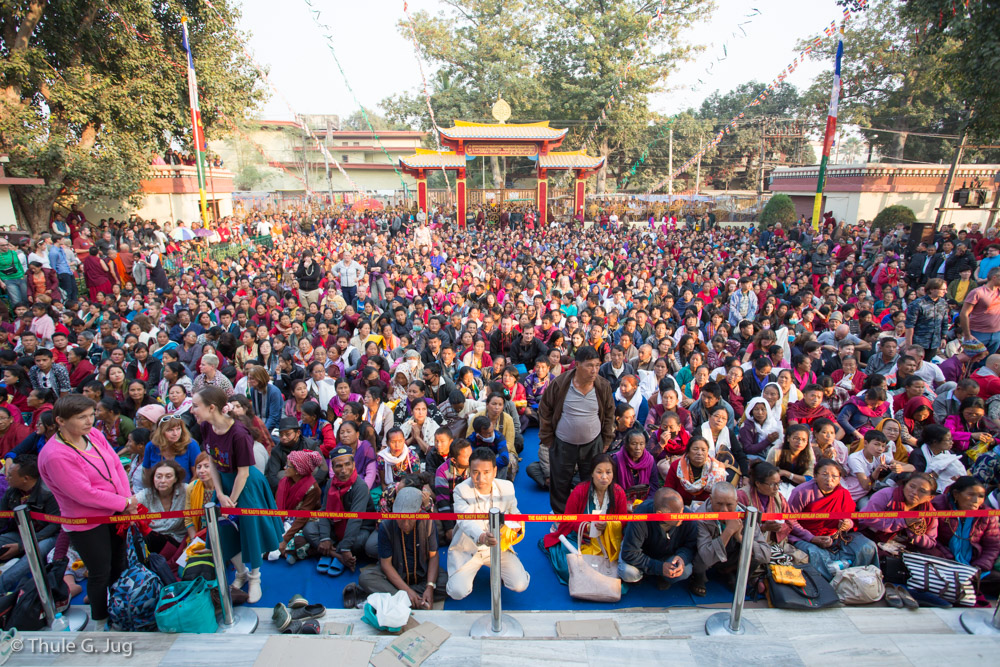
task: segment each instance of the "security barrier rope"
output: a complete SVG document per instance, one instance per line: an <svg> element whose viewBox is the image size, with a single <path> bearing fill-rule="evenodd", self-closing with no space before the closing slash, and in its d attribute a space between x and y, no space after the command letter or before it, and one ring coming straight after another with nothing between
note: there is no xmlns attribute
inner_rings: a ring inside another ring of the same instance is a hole
<svg viewBox="0 0 1000 667"><path fill-rule="evenodd" d="M345 519L444 520L450 521L471 520L488 520L488 513L406 513L309 511L260 508L220 508L220 514L234 516L265 516L341 520ZM504 514L504 520L531 523L538 522L655 521L741 520L747 513L739 512L693 512L671 513L620 514ZM1000 510L994 509L968 510L803 513L760 513L760 521L809 520L947 518L984 517L1000 516ZM124 515L82 517L65 517L30 511L32 520L69 525L98 525L205 516L202 509L184 510ZM13 518L13 511L2 511L0 518Z"/></svg>

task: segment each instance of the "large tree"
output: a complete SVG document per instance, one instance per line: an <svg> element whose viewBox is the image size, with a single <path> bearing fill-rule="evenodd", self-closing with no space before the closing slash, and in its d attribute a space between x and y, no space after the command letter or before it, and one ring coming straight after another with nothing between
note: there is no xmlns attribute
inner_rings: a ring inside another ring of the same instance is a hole
<svg viewBox="0 0 1000 667"><path fill-rule="evenodd" d="M587 148L608 158L608 169L599 175L598 190L604 189L606 172L619 179L631 165L626 155L640 150L649 120L656 118L647 107L648 93L662 86L666 77L690 51L679 39L684 29L712 8L712 0L668 0L665 6L656 0L567 0L559 3L546 0L448 0L448 10L436 16L421 12L413 15L413 26L423 53L435 72L431 77L432 102L439 125L458 119L489 120L491 105L499 94L512 105L515 121L551 120L555 126L571 128L563 149L579 149L597 119L602 121ZM430 129L430 120L423 94L392 96L381 104L391 121L416 123ZM607 108L605 119L599 117L613 92L617 100ZM643 35L648 32L650 47L639 51ZM660 8L665 18L646 26ZM497 186L502 176L497 165L492 182ZM409 38L409 26L403 23L399 30ZM626 81L624 89L617 86L619 81Z"/></svg>
<svg viewBox="0 0 1000 667"><path fill-rule="evenodd" d="M921 136L928 134L956 135L965 112L964 105L945 69L944 63L958 47L956 39L939 39L932 48L922 45L918 25L902 11L903 5L893 0L876 0L868 4L867 10L855 15L845 32L839 122L877 130L862 130L867 140L879 148L884 156L906 162L919 161L937 162L950 157L953 144L939 137ZM825 121L832 82L832 67L838 36L834 35L812 50L809 58L831 64L831 68L819 76L803 97L803 108L821 128ZM797 48L805 48L808 44L802 41Z"/></svg>
<svg viewBox="0 0 1000 667"><path fill-rule="evenodd" d="M38 233L47 227L53 205L59 198L90 200L101 197L136 200L152 155L177 142L190 151L191 134L186 75L186 60L181 41L181 17L186 14L197 68L203 123L210 137L223 116L238 120L263 97L263 89L233 34L208 6L198 0L128 0L111 5L93 0L7 0L0 3L0 152L10 154L9 174L44 178L45 186L13 187L14 204L30 231ZM215 0L214 7L231 26L239 19L229 0Z"/></svg>

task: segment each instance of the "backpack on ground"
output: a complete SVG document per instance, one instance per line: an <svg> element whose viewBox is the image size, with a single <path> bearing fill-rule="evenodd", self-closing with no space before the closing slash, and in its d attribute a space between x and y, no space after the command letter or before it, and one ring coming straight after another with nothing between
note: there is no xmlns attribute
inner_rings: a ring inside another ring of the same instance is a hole
<svg viewBox="0 0 1000 667"><path fill-rule="evenodd" d="M124 632L157 631L155 611L164 583L156 573L147 566L148 552L137 527L133 525L128 530L126 537L128 556L128 566L115 583L111 586L108 605L110 622Z"/></svg>

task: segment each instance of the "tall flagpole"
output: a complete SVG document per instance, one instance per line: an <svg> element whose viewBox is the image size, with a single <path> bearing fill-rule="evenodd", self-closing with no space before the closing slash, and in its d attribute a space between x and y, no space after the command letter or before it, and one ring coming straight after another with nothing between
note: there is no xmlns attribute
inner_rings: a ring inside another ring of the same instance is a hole
<svg viewBox="0 0 1000 667"><path fill-rule="evenodd" d="M839 96L841 84L841 65L843 53L843 42L841 38L838 43L830 104L824 138L823 151L820 165L812 219L814 229L818 231L822 210L822 199L826 172L836 128Z"/></svg>
<svg viewBox="0 0 1000 667"><path fill-rule="evenodd" d="M200 197L200 202L203 225L207 230L209 227L206 197L206 184L205 143L203 126L201 120L197 88L197 82L187 26L187 16L182 17L183 45L187 54L188 67L187 71L189 100L192 123L197 175Z"/></svg>

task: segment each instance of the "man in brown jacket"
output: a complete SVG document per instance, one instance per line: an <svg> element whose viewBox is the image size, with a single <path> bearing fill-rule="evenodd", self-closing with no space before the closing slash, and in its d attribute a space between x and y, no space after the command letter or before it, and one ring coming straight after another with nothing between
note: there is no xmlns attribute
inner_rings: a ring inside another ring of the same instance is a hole
<svg viewBox="0 0 1000 667"><path fill-rule="evenodd" d="M581 480L588 481L591 475L591 462L596 455L603 452L611 443L615 427L615 406L611 386L607 380L599 376L601 361L597 350L589 345L577 350L575 369L562 374L549 384L538 403L540 447L549 448L550 468L550 502L554 513L563 513L572 488L574 472L578 467Z"/></svg>

